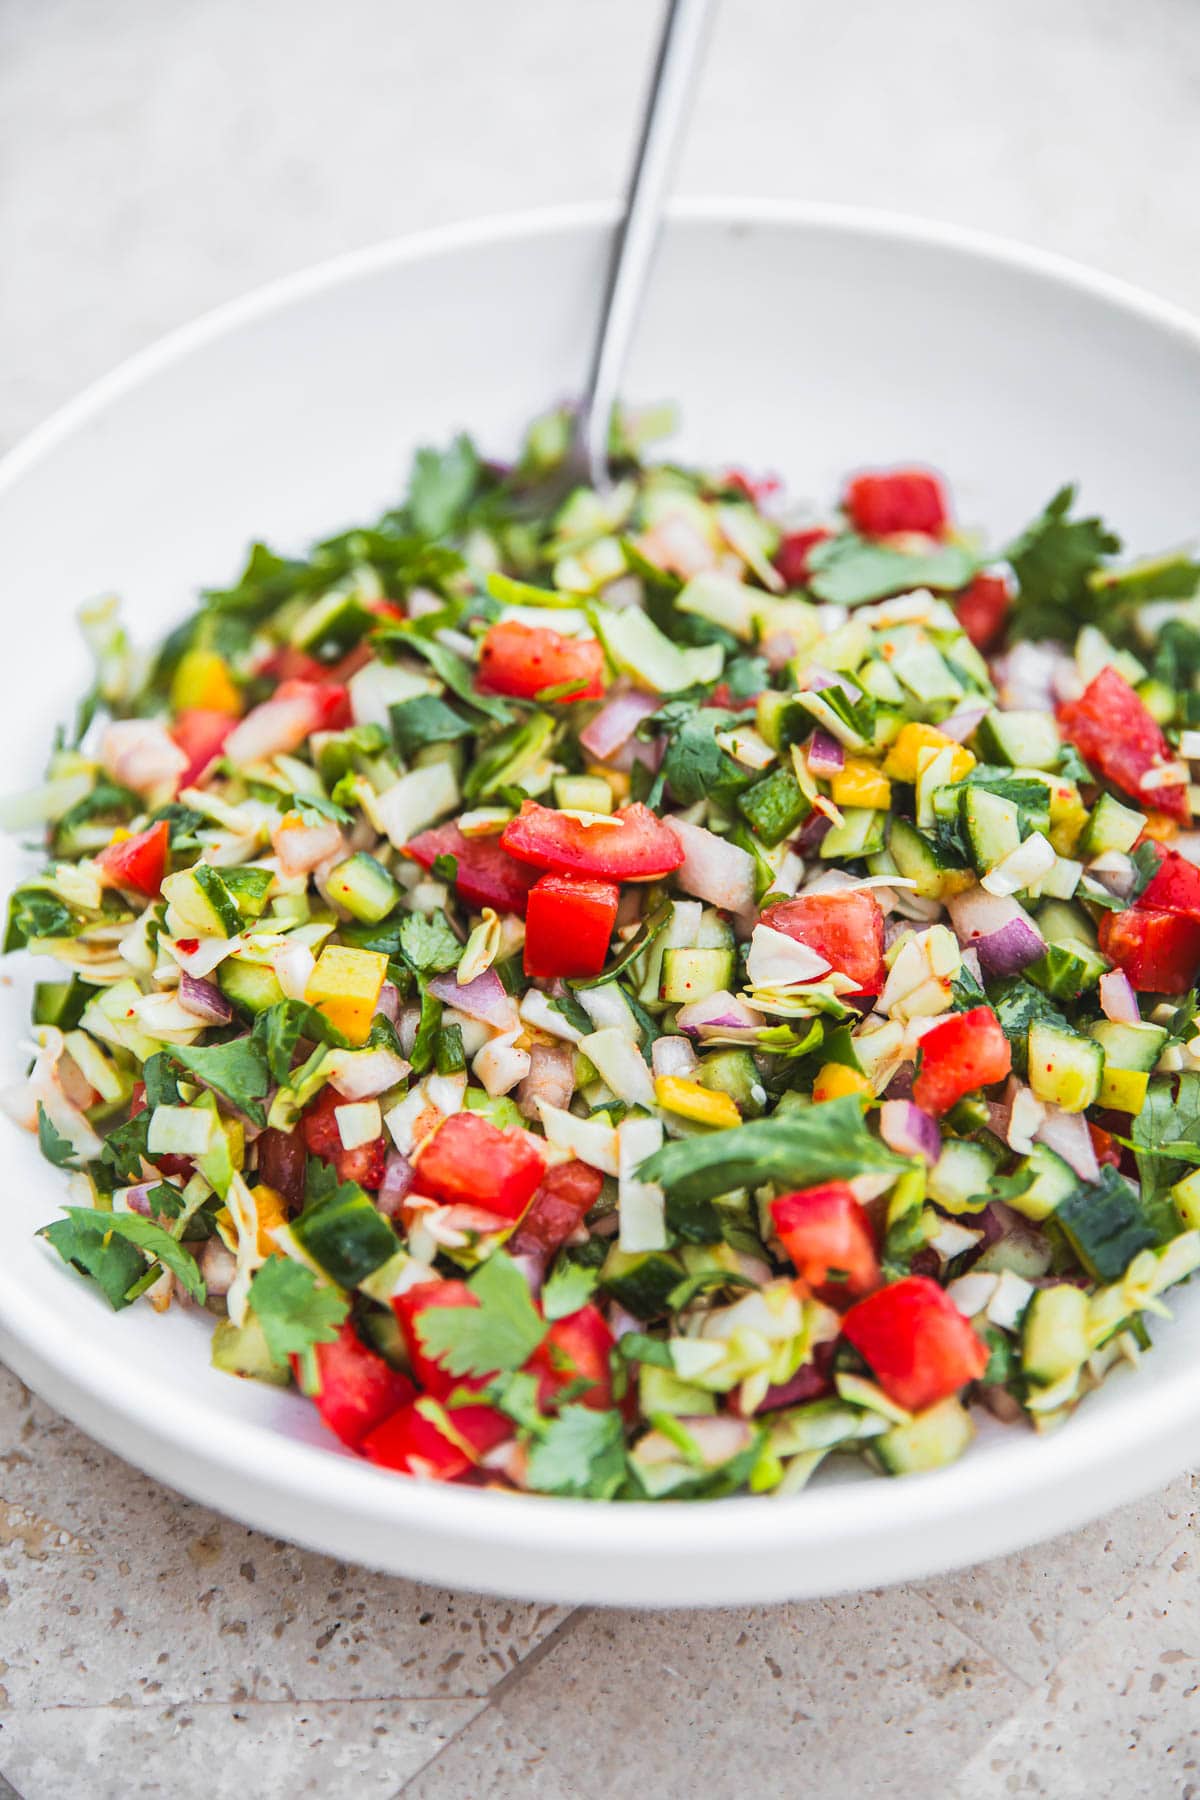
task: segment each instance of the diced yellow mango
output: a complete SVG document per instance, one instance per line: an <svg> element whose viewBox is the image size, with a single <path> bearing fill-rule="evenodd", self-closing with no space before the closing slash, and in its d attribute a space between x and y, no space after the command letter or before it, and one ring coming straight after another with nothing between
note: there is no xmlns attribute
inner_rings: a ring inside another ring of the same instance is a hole
<svg viewBox="0 0 1200 1800"><path fill-rule="evenodd" d="M865 758L847 755L842 770L831 778L831 792L833 800L839 806L885 809L891 806L892 792L891 783L877 764Z"/></svg>
<svg viewBox="0 0 1200 1800"><path fill-rule="evenodd" d="M1200 1170L1197 1170L1173 1186L1170 1193L1182 1225L1185 1230L1200 1229Z"/></svg>
<svg viewBox="0 0 1200 1800"><path fill-rule="evenodd" d="M279 1248L270 1234L273 1228L285 1224L288 1218L286 1201L278 1191L265 1184L261 1184L252 1190L257 1222L256 1243L258 1255L267 1257L277 1253ZM224 1227L230 1241L236 1243L236 1234L232 1215L227 1207L222 1207L215 1216L217 1225Z"/></svg>
<svg viewBox="0 0 1200 1800"><path fill-rule="evenodd" d="M1156 810L1149 810L1143 830L1143 836L1159 842L1169 843L1178 835L1180 827L1177 821L1168 815Z"/></svg>
<svg viewBox="0 0 1200 1800"><path fill-rule="evenodd" d="M1140 1112L1144 1105L1148 1089L1149 1076L1144 1072L1122 1069L1106 1064L1102 1076L1099 1098L1099 1104L1121 1111L1136 1114Z"/></svg>
<svg viewBox="0 0 1200 1800"><path fill-rule="evenodd" d="M695 1082L681 1077L663 1076L655 1079L656 1100L663 1108L695 1122L714 1127L729 1127L741 1124L741 1116L734 1101L727 1093L707 1089Z"/></svg>
<svg viewBox="0 0 1200 1800"><path fill-rule="evenodd" d="M951 785L964 779L976 765L976 757L962 745L952 744L948 746L923 746L918 750L916 758L917 782L931 767L935 760L939 760L939 766L933 786Z"/></svg>
<svg viewBox="0 0 1200 1800"><path fill-rule="evenodd" d="M171 688L171 702L174 710L203 709L236 715L241 711L240 695L224 659L213 650L188 650L182 657L173 677Z"/></svg>
<svg viewBox="0 0 1200 1800"><path fill-rule="evenodd" d="M831 1062L822 1066L814 1082L813 1097L815 1102L827 1101L851 1095L862 1097L873 1097L873 1087L865 1075L843 1064Z"/></svg>
<svg viewBox="0 0 1200 1800"><path fill-rule="evenodd" d="M366 1041L387 971L387 958L385 954L336 945L326 945L319 957L307 984L305 996L352 1044L361 1045Z"/></svg>
<svg viewBox="0 0 1200 1800"><path fill-rule="evenodd" d="M884 773L894 779L915 784L918 771L918 755L922 750L947 748L954 742L930 724L911 722L904 725L888 752L884 765Z"/></svg>
<svg viewBox="0 0 1200 1800"><path fill-rule="evenodd" d="M615 802L620 805L628 801L630 794L630 778L627 773L607 768L597 764L588 764L585 769L588 776L603 779L611 789Z"/></svg>

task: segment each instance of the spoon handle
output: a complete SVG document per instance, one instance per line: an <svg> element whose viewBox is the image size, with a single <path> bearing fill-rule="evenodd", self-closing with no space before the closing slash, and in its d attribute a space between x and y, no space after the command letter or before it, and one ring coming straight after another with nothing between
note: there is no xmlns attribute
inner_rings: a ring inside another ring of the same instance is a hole
<svg viewBox="0 0 1200 1800"><path fill-rule="evenodd" d="M635 329L656 246L665 193L690 103L715 0L669 0L622 218L614 238L593 358L575 436L575 459L592 485L602 491L609 486L608 449L610 422L630 340Z"/></svg>

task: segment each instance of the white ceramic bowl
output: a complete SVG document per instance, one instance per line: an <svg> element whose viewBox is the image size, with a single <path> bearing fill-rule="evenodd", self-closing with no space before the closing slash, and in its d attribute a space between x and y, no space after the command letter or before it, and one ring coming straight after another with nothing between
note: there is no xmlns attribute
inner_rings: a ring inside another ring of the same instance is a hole
<svg viewBox="0 0 1200 1800"><path fill-rule="evenodd" d="M186 611L195 587L230 577L252 536L292 549L380 509L398 494L412 448L467 426L491 452L510 452L527 417L580 387L611 217L594 209L445 230L344 260L276 285L177 334L109 377L37 433L0 468L0 564L6 593L0 683L0 763L5 788L38 779L54 720L66 717L88 674L71 620L82 598L119 590L138 633L155 635ZM609 1506L433 1487L375 1470L335 1448L305 1401L210 1371L206 1322L137 1308L115 1317L31 1235L61 1204L61 1182L24 1135L3 1124L0 1145L8 1178L0 1222L0 1354L30 1385L89 1432L160 1479L250 1524L352 1560L453 1585L561 1600L684 1605L774 1599L877 1584L984 1558L1065 1529L1166 1479L1200 1451L1200 1292L1184 1293L1139 1375L1117 1375L1053 1438L991 1429L961 1464L930 1476L819 1486L794 1499ZM912 459L940 466L952 479L959 515L1001 542L1068 478L1143 551L1169 546L1195 530L1200 459L1200 332L1191 320L1138 293L1054 259L950 229L854 212L741 203L679 206L671 220L625 390L634 399L674 397L683 409L678 454L785 472L792 493L830 500L851 466ZM0 996L4 1075L19 1069L30 973L17 967ZM6 888L22 864L10 845L0 855Z"/></svg>

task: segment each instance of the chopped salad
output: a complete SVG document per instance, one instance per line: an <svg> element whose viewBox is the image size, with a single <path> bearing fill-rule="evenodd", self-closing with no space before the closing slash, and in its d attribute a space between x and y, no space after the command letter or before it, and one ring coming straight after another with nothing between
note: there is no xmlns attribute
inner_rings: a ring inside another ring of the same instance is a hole
<svg viewBox="0 0 1200 1800"><path fill-rule="evenodd" d="M484 462L468 438L417 456L404 504L293 559L263 546L149 656L129 644L112 601L83 612L97 673L73 731L60 733L43 787L7 804L9 827L44 832L45 865L11 895L5 943L59 965L34 991L32 1066L4 1103L64 1175L71 1201L41 1235L110 1305L207 1308L218 1369L301 1390L343 1445L380 1467L438 1480L604 1500L795 1492L829 1455L856 1454L890 1475L941 1467L965 1451L979 1410L1044 1432L1148 1343L1166 1291L1200 1267L1200 785L1200 564L1182 554L1120 563L1120 541L1064 488L1013 543L992 552L954 521L942 481L922 468L858 473L826 516L803 518L773 480L641 462L642 418L618 427L612 491L564 490L565 414L538 421L514 467Z"/></svg>

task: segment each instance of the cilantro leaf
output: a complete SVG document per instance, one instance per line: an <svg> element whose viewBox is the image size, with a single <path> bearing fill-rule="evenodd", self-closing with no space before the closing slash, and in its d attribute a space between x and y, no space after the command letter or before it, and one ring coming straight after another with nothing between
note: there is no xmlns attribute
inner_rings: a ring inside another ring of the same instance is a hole
<svg viewBox="0 0 1200 1800"><path fill-rule="evenodd" d="M676 800L683 805L691 805L705 798L729 798L748 787L756 778L755 773L732 758L716 741L716 732L727 730L737 721L738 715L718 708L698 706L691 702L674 702L653 716L668 732L668 744L658 772Z"/></svg>
<svg viewBox="0 0 1200 1800"><path fill-rule="evenodd" d="M967 586L976 571L976 559L958 545L944 544L925 554L907 554L847 533L820 542L809 554L810 575L808 589L822 601L851 607L919 587L955 591Z"/></svg>
<svg viewBox="0 0 1200 1800"><path fill-rule="evenodd" d="M324 796L311 793L300 793L292 796L291 807L299 812L304 823L311 823L313 819L325 820L346 826L354 824L353 815L345 808Z"/></svg>
<svg viewBox="0 0 1200 1800"><path fill-rule="evenodd" d="M197 1080L220 1095L260 1128L266 1126L266 1111L262 1104L270 1085L270 1073L266 1056L258 1040L252 1037L243 1037L213 1046L172 1046L170 1053L173 1060Z"/></svg>
<svg viewBox="0 0 1200 1800"><path fill-rule="evenodd" d="M473 669L465 659L435 639L425 636L415 626L397 623L376 630L372 635L376 644L389 645L420 655L429 663L446 687L465 703L497 723L507 724L513 717L512 707L498 697L478 692L475 687Z"/></svg>
<svg viewBox="0 0 1200 1800"><path fill-rule="evenodd" d="M1167 1237L1180 1228L1168 1190L1184 1175L1193 1159L1187 1151L1200 1137L1200 1073L1187 1071L1174 1078L1156 1078L1150 1082L1143 1108L1132 1121L1131 1138L1135 1148L1143 1208L1156 1231L1168 1225ZM1179 1153L1171 1155L1177 1145Z"/></svg>
<svg viewBox="0 0 1200 1800"><path fill-rule="evenodd" d="M451 886L456 882L458 873L458 859L454 854L445 853L435 857L431 866L431 873L434 878Z"/></svg>
<svg viewBox="0 0 1200 1800"><path fill-rule="evenodd" d="M317 1008L302 1000L287 999L274 1003L256 1016L250 1040L264 1058L271 1077L278 1085L287 1085L292 1071L292 1064L298 1042L303 1038L327 1047L346 1048L349 1041Z"/></svg>
<svg viewBox="0 0 1200 1800"><path fill-rule="evenodd" d="M1019 635L1035 638L1058 637L1072 643L1080 625L1096 618L1102 609L1089 579L1100 569L1103 556L1119 552L1122 543L1097 516L1072 520L1069 515L1077 494L1074 485L1062 487L1045 509L1004 552L1017 578L1018 587L1011 615L1011 628Z"/></svg>
<svg viewBox="0 0 1200 1800"><path fill-rule="evenodd" d="M50 1119L40 1100L37 1105L37 1134L42 1155L57 1168L72 1168L76 1166L76 1153L70 1141L60 1134Z"/></svg>
<svg viewBox="0 0 1200 1800"><path fill-rule="evenodd" d="M472 735L476 728L436 695L422 694L392 705L389 710L393 742L400 756L407 760L420 748L436 743L453 741Z"/></svg>
<svg viewBox="0 0 1200 1800"><path fill-rule="evenodd" d="M287 1257L270 1257L256 1272L249 1286L248 1305L260 1323L271 1357L278 1363L285 1364L290 1354L303 1355L316 1344L334 1342L349 1311L349 1302L331 1286L321 1283L310 1268Z"/></svg>
<svg viewBox="0 0 1200 1800"><path fill-rule="evenodd" d="M538 1346L545 1333L545 1325L535 1309L524 1276L506 1252L497 1250L473 1275L467 1285L479 1304L474 1307L429 1307L421 1313L419 1331L427 1354L438 1359L450 1373L457 1376L479 1375L518 1370Z"/></svg>
<svg viewBox="0 0 1200 1800"><path fill-rule="evenodd" d="M480 472L479 458L471 438L461 432L443 452L427 447L416 450L410 480L406 507L413 527L424 536L437 539L448 534L461 524L475 492Z"/></svg>
<svg viewBox="0 0 1200 1800"><path fill-rule="evenodd" d="M462 954L462 946L442 913L425 916L413 913L404 918L399 931L399 948L404 958L418 974L432 974L444 972L458 964Z"/></svg>
<svg viewBox="0 0 1200 1800"><path fill-rule="evenodd" d="M577 1312L591 1299L599 1280L599 1271L575 1261L564 1261L559 1264L544 1285L541 1297L544 1316L547 1321L553 1322Z"/></svg>
<svg viewBox="0 0 1200 1800"><path fill-rule="evenodd" d="M143 1158L147 1153L147 1142L151 1109L147 1107L107 1134L100 1157L100 1163L120 1182L132 1183L141 1180Z"/></svg>
<svg viewBox="0 0 1200 1800"><path fill-rule="evenodd" d="M597 1499L611 1499L623 1483L625 1475L624 1429L620 1413L566 1404L532 1447L529 1454L528 1473L531 1487L542 1492Z"/></svg>
<svg viewBox="0 0 1200 1800"><path fill-rule="evenodd" d="M66 1211L70 1220L82 1230L95 1229L103 1234L114 1233L161 1264L175 1275L188 1294L200 1304L206 1300L206 1287L194 1258L166 1229L140 1214L129 1212L111 1212L69 1206Z"/></svg>
<svg viewBox="0 0 1200 1800"><path fill-rule="evenodd" d="M868 1132L858 1099L848 1095L798 1113L765 1118L700 1137L671 1141L641 1164L640 1179L657 1182L684 1200L708 1199L739 1188L774 1180L810 1185L870 1173L903 1172L909 1163Z"/></svg>
<svg viewBox="0 0 1200 1800"><path fill-rule="evenodd" d="M111 1214L93 1215L86 1209L77 1209L84 1217L57 1220L42 1228L39 1233L63 1259L96 1284L113 1310L120 1310L130 1303L129 1291L143 1274L146 1266L143 1257L135 1246L121 1237L111 1235L103 1225L93 1222L100 1217L107 1221Z"/></svg>

